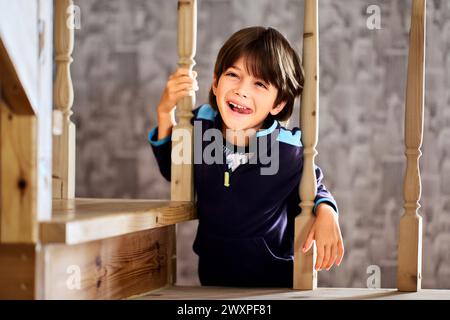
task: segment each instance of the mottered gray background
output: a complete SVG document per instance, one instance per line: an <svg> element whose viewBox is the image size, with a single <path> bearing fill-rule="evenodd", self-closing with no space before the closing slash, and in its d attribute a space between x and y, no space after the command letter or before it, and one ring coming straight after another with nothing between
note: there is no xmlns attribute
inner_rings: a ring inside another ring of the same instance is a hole
<svg viewBox="0 0 450 320"><path fill-rule="evenodd" d="M324 171L326 184L336 197L340 210L340 220L346 251L345 259L339 268L319 272L319 286L352 287L367 287L368 266L375 265L381 268L381 287L395 287L398 223L403 211L402 189L405 166L403 131L410 8L411 0L348 0L342 1L320 0L320 125L317 163ZM153 199L170 199L170 185L161 176L146 137L150 129L156 125L156 107L168 77L177 67L176 30L177 0L75 0L81 12L81 29L77 29L72 71L75 92L74 113L72 117L77 127L76 176L76 196ZM420 212L423 218L423 288L450 288L450 0L428 0L426 99L424 140L422 148L421 169L423 186ZM207 101L215 59L221 45L232 33L245 26L260 25L276 27L300 51L303 20L303 0L198 0L198 37L196 63L200 88L197 97L197 105ZM178 285L198 284L196 255L191 251L196 228L196 221L178 225ZM366 23L369 16L366 12L369 5L378 5L381 10L381 30L368 30ZM298 104L289 126L298 125Z"/></svg>

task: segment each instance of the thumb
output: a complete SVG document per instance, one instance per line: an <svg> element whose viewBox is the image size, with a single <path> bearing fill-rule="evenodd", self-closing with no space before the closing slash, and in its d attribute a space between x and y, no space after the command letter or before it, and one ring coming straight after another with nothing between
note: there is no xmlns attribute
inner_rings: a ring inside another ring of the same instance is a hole
<svg viewBox="0 0 450 320"><path fill-rule="evenodd" d="M310 250L311 247L313 243L314 237L314 230L311 230L308 235L307 239L304 244L302 249L303 251L303 253L305 253Z"/></svg>

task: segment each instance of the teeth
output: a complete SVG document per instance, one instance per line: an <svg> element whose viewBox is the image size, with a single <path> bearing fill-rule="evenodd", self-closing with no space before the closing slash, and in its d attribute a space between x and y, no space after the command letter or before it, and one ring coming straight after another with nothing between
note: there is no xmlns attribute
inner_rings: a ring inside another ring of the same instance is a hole
<svg viewBox="0 0 450 320"><path fill-rule="evenodd" d="M230 103L231 105L237 108L242 109L248 109L244 107L233 103L231 101Z"/></svg>

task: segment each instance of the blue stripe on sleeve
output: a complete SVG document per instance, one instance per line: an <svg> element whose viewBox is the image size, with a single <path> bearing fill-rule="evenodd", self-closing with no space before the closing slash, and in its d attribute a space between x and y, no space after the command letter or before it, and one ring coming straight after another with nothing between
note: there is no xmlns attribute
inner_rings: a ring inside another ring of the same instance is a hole
<svg viewBox="0 0 450 320"><path fill-rule="evenodd" d="M335 211L339 214L339 211L337 206L335 202L328 198L323 198L315 202L315 204L313 208L313 213L315 214L317 207L319 204L324 202L327 203L332 206Z"/></svg>
<svg viewBox="0 0 450 320"><path fill-rule="evenodd" d="M157 132L157 128L159 127L154 127L150 132L148 136L148 142L153 146L157 147L162 145L170 141L171 136L168 136L164 138L159 140L155 140L155 136Z"/></svg>
<svg viewBox="0 0 450 320"><path fill-rule="evenodd" d="M212 120L210 121L214 120L217 114L217 110L216 112L209 104L203 104L198 111L197 115L197 119Z"/></svg>

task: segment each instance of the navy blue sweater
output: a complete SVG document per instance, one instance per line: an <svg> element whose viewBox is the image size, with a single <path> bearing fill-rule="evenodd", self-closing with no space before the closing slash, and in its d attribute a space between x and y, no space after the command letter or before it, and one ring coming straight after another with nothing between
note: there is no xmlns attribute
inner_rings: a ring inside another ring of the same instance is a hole
<svg viewBox="0 0 450 320"><path fill-rule="evenodd" d="M301 211L299 193L299 185L302 173L303 159L303 148L301 142L301 132L298 127L291 130L281 127L278 122L269 116L266 120L263 127L254 138L259 143L264 143L268 151L275 150L274 142L279 151L279 167L276 174L268 175L261 174L261 168L270 166L264 161L242 164L232 172L228 169L224 154L222 163L207 164L203 163L194 163L194 184L199 223L193 250L199 257L198 273L202 285L231 286L259 286L292 287L293 275L293 255L294 219ZM161 174L170 182L171 158L171 136L158 140L158 127L150 131L148 139L157 161ZM220 130L222 125L220 114L209 105L205 104L193 110L192 124L201 124L202 134L207 130L213 128ZM323 174L320 168L316 165L317 191L313 213L319 203L326 202L339 212L334 198L322 183ZM201 136L194 134L194 145L201 143L202 150L212 143L229 143L222 137L221 141L204 141ZM227 172L229 183L224 183L225 172Z"/></svg>

